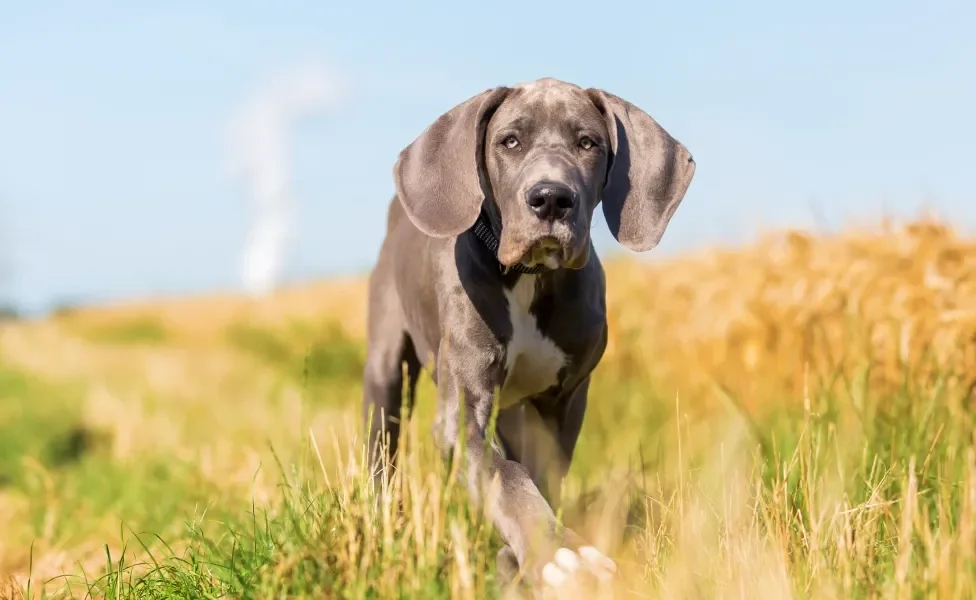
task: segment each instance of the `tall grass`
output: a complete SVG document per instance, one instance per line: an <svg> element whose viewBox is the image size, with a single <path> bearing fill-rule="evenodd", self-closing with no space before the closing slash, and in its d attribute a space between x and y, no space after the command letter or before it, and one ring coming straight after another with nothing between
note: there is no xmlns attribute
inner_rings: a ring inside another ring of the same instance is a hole
<svg viewBox="0 0 976 600"><path fill-rule="evenodd" d="M677 400L660 436L673 451L649 456L634 448L640 469L605 475L604 484L567 497L569 520L617 558L622 568L615 597L712 598L777 598L970 597L976 585L976 463L971 424L955 418L939 389L889 397L857 415L849 397L834 395L806 398L807 407L790 419L780 416L752 424L735 414L688 420ZM435 598L498 598L493 559L500 542L483 515L472 507L414 419L404 433L404 462L378 497L370 491L358 442L320 444L313 434L306 438L306 454L292 466L278 465L279 496L263 507L254 506L204 534L205 514L191 524L183 550L148 551L133 537L131 557L113 556L104 576L79 588L95 597L158 598L380 597ZM594 471L603 474L600 458L580 457Z"/></svg>
<svg viewBox="0 0 976 600"><path fill-rule="evenodd" d="M609 269L612 343L596 377L578 451L564 486L561 519L619 561L613 598L969 598L976 587L976 427L970 397L972 328L968 319L976 267L966 251L969 243L927 222L909 228L824 239L788 234L748 249L654 265L614 264ZM317 297L330 323L311 321L305 309L273 313L274 302L229 310L217 333L201 333L200 305L150 307L141 311L165 322L166 338L140 347L78 337L78 322L24 326L0 337L0 349L31 373L93 389L80 400L83 424L108 440L68 467L43 465L49 480L87 483L61 489L91 499L94 466L111 473L102 485L125 490L126 472L144 474L130 480L129 503L99 503L115 516L116 531L83 526L62 514L54 531L19 526L16 538L0 536L0 574L8 564L14 597L213 598L499 598L494 557L502 542L433 447L430 437L433 386L423 381L417 410L403 430L401 467L378 495L368 487L358 421L361 339L353 326L363 305ZM0 491L0 524L29 514L31 488L17 482ZM29 406L42 390L24 388L13 395ZM183 508L149 518L159 502ZM308 306L294 292L281 306ZM117 318L133 323L130 309Z"/></svg>

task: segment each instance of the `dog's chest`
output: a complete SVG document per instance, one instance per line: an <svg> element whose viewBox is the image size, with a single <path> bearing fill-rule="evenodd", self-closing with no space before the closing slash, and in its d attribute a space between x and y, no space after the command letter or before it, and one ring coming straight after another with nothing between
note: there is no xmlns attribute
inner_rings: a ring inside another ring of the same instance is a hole
<svg viewBox="0 0 976 600"><path fill-rule="evenodd" d="M543 334L538 327L535 316L529 311L536 294L536 275L522 275L512 289L505 292L508 302L508 309L512 330L512 336L506 347L506 374L500 394L501 409L513 405L529 397L540 393L558 383L558 374L567 361L567 356L554 342Z"/></svg>

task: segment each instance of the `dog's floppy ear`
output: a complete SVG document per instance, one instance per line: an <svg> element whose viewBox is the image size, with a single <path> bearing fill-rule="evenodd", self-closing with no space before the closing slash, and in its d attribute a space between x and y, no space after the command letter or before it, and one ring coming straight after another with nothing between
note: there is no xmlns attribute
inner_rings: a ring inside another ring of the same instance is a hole
<svg viewBox="0 0 976 600"><path fill-rule="evenodd" d="M473 226L478 215L484 196L482 181L484 174L484 138L488 120L507 95L510 88L497 86L471 98L439 117L412 143L401 152L394 168L394 176L397 194L411 222L425 234L435 237L452 237Z"/></svg>
<svg viewBox="0 0 976 600"><path fill-rule="evenodd" d="M610 140L611 151L606 182L602 197L603 210L609 229L617 241L628 249L639 252L650 250L658 244L671 218L684 196L694 175L696 165L688 149L672 137L649 115L629 102L602 90L590 88L586 93L605 117Z"/></svg>

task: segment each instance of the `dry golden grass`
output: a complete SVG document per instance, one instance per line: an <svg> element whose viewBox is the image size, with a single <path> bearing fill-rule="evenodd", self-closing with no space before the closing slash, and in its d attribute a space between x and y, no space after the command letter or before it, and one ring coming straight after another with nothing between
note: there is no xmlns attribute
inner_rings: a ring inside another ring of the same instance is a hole
<svg viewBox="0 0 976 600"><path fill-rule="evenodd" d="M615 553L624 569L622 588L639 597L964 597L976 580L976 474L969 397L976 373L976 244L934 221L817 237L798 232L773 233L748 248L717 250L653 262L611 261L607 264L611 341L595 381L579 453L565 490L568 519ZM107 589L126 597L177 597L222 591L236 597L411 595L415 597L483 597L491 587L496 539L476 514L470 514L428 441L431 383L422 382L420 407L408 430L408 466L393 483L392 500L377 511L364 491L358 447L359 375L365 319L365 281L354 279L293 287L258 301L227 295L152 301L76 310L45 320L0 328L0 357L9 368L65 392L73 425L99 433L101 442L76 464L55 467L31 455L18 462L24 482L0 488L0 578L12 576L18 593L63 573L116 574ZM116 561L128 539L129 555L220 559L230 556L204 541L220 539L252 504L270 523L233 539L266 541L275 551L246 555L250 587L209 567L198 572L183 565L130 570L117 564L106 570L106 549ZM152 530L173 546L144 549L120 532L119 519L139 531ZM0 401L38 403L53 392L28 386Z"/></svg>
<svg viewBox="0 0 976 600"><path fill-rule="evenodd" d="M875 229L852 229L830 238L816 238L799 231L775 232L748 248L702 253L646 267L635 263L616 263L611 270L610 300L613 337L607 356L614 369L647 369L646 356L658 357L653 366L682 386L708 386L717 383L748 399L768 399L770 393L797 398L804 386L811 385L810 370L818 383L851 376L870 363L872 388L901 385L907 367L915 378L948 377L953 385L972 386L976 368L976 240L959 239L948 225L933 221L918 221L900 225L885 223Z"/></svg>
<svg viewBox="0 0 976 600"><path fill-rule="evenodd" d="M937 221L921 220L899 225L884 223L876 229L854 228L835 236L816 238L802 231L772 232L750 247L704 251L661 261L610 260L607 266L611 326L614 332L607 352L615 369L647 370L647 356L660 356L654 367L682 384L710 385L717 382L743 393L756 394L760 385L794 394L808 383L804 374L810 367L832 375L840 368L849 374L869 360L875 366L872 384L900 383L904 366L945 374L947 368L964 383L971 384L976 368L976 306L976 241L958 238L949 225ZM234 322L274 328L295 320L314 322L332 320L353 339L362 340L365 326L365 278L349 279L288 287L267 298L256 300L230 295L138 302L73 311L62 323L92 328L107 322L147 319L160 323L179 345L211 349Z"/></svg>

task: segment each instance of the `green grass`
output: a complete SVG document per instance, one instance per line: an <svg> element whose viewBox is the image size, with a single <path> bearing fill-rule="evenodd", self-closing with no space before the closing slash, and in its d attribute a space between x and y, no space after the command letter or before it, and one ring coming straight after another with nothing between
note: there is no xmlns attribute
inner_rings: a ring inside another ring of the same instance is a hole
<svg viewBox="0 0 976 600"><path fill-rule="evenodd" d="M271 366L288 377L307 385L326 384L339 380L357 380L361 377L365 356L364 347L349 339L335 326L317 328L301 322L293 322L286 331L277 331L239 324L230 327L226 333L227 340L234 347Z"/></svg>
<svg viewBox="0 0 976 600"><path fill-rule="evenodd" d="M108 344L131 345L154 345L164 343L167 338L167 333L163 324L149 318L139 318L126 321L90 327L83 331L83 335L92 341Z"/></svg>
<svg viewBox="0 0 976 600"><path fill-rule="evenodd" d="M53 386L46 386L24 374L0 368L0 486L11 486L21 481L24 475L23 457L30 457L49 467L54 467L77 458L83 451L88 436L80 422L80 416L69 391L58 389Z"/></svg>
<svg viewBox="0 0 976 600"><path fill-rule="evenodd" d="M200 479L192 465L158 456L128 462L112 455L106 433L92 429L81 415L80 388L76 386L54 385L9 369L0 371L0 503L21 507L16 519L0 523L0 550L17 542L31 549L28 560L36 553L56 552L64 548L72 548L89 554L116 535L120 529L136 528L178 538L185 529L184 522L195 503L202 505L213 500L214 495ZM84 561L87 557L78 555L77 560Z"/></svg>
<svg viewBox="0 0 976 600"><path fill-rule="evenodd" d="M258 423L278 434L255 435L238 425L246 402L231 393L206 401L221 409L208 418L193 451L176 452L189 438L119 455L116 437L129 426L142 438L167 437L156 418L140 414L115 430L99 431L91 412L81 411L89 386L48 383L12 370L0 371L0 473L5 476L0 503L22 508L4 529L3 546L34 550L7 570L32 575L9 588L11 594L42 598L495 598L494 557L501 541L436 455L429 434L433 387L424 382L418 412L405 430L406 460L383 498L368 493L359 443L350 428L356 421L362 349L356 342L298 327L284 333L240 328L228 334L231 348L263 363L288 385L277 384ZM744 401L717 392L700 397L682 397L676 390L637 372L631 379L597 375L576 458L564 492L566 521L616 556L621 567L620 597L703 598L779 598L970 597L976 586L976 423L964 397L951 395L938 379L907 381L899 392L879 396L855 377L836 393ZM225 443L263 457L251 481L222 484L223 470L205 468L202 449ZM58 551L79 553L63 577L32 574ZM162 414L183 413L189 424L201 406L167 401L164 396L147 403ZM314 385L319 391L288 403L289 392ZM748 415L735 407L746 404L763 408ZM302 413L293 423L284 423L288 411ZM86 430L88 442L71 441ZM258 470L271 480L260 485Z"/></svg>

